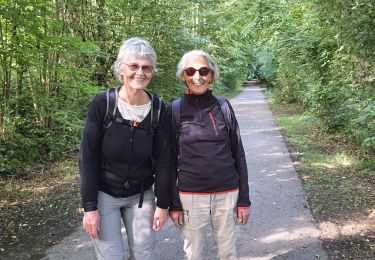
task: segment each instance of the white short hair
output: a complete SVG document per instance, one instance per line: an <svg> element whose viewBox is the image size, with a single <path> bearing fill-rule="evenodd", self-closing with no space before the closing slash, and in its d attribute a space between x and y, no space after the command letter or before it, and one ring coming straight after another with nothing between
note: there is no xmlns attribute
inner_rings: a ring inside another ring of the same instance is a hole
<svg viewBox="0 0 375 260"><path fill-rule="evenodd" d="M194 56L201 56L205 58L207 62L209 67L211 70L213 74L212 83L216 82L219 78L219 70L217 66L209 54L201 50L193 50L184 54L180 60L177 66L177 68L176 77L182 82L183 73L187 63L188 59Z"/></svg>
<svg viewBox="0 0 375 260"><path fill-rule="evenodd" d="M116 60L113 65L113 70L115 78L120 82L123 83L123 79L120 73L120 69L122 64L128 60L133 58L140 59L145 59L149 60L154 68L154 71L156 71L156 64L157 56L155 51L151 45L148 41L137 37L133 37L123 42L119 50L118 56Z"/></svg>

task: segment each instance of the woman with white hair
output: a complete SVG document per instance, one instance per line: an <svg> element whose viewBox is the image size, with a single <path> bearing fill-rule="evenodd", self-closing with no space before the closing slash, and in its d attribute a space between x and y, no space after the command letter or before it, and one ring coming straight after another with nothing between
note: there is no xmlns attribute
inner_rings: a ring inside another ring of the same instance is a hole
<svg viewBox="0 0 375 260"><path fill-rule="evenodd" d="M173 192L170 210L170 215L176 227L181 228L185 255L185 259L202 259L202 252L210 228L212 231L214 241L218 248L218 258L223 259L237 259L235 233L237 223L246 225L249 215L250 201L249 196L248 175L244 150L240 136L239 127L232 108L227 100L213 95L208 86L219 79L219 71L212 58L205 52L198 50L194 50L185 54L178 63L176 76L186 87L186 94L179 100L173 101L169 113L172 120L172 134L171 147L174 155L176 166L176 172L173 177Z"/></svg>
<svg viewBox="0 0 375 260"><path fill-rule="evenodd" d="M156 63L156 53L148 41L138 38L131 38L123 43L113 67L116 78L121 82L122 86L112 91L114 99L113 112L111 106L111 98L109 92L97 95L93 100L90 105L81 143L80 155L79 159L82 203L84 209L83 228L93 238L97 259L114 259L123 260L125 257L121 231L121 218L125 226L131 259L154 259L155 237L154 230L160 230L168 218L168 209L170 201L170 187L169 124L166 107L157 96L149 93L145 90L149 84L155 71ZM151 188L155 182L155 194ZM155 106L154 102L158 102L159 106ZM153 108L158 109L156 114ZM157 200L155 205L155 195Z"/></svg>

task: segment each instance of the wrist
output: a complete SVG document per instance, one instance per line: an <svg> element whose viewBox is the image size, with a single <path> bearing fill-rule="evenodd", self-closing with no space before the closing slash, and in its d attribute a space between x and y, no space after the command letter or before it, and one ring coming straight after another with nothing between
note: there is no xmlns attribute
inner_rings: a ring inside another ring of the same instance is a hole
<svg viewBox="0 0 375 260"><path fill-rule="evenodd" d="M99 210L95 207L96 208L86 208L84 209L84 213L87 213L96 211Z"/></svg>
<svg viewBox="0 0 375 260"><path fill-rule="evenodd" d="M156 206L156 210L163 211L164 211L168 212L168 208L164 208Z"/></svg>
<svg viewBox="0 0 375 260"><path fill-rule="evenodd" d="M182 211L172 210L174 211L169 211L170 214L181 214L184 212Z"/></svg>

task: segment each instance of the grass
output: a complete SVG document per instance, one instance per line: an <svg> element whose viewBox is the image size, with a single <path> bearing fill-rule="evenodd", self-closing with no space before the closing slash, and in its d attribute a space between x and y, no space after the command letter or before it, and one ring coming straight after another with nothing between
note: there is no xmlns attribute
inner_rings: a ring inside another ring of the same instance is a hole
<svg viewBox="0 0 375 260"><path fill-rule="evenodd" d="M278 104L271 93L267 93L269 103L279 125L284 134L296 168L303 182L305 191L309 202L311 211L318 223L323 235L322 239L332 259L375 259L375 155L365 155L356 147L345 141L339 136L328 134L322 123L312 114L303 110L300 106L293 104Z"/></svg>

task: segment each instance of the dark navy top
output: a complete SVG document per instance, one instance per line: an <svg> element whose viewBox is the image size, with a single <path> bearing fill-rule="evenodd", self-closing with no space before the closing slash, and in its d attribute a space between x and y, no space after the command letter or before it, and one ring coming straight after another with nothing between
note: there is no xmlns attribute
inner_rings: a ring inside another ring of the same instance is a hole
<svg viewBox="0 0 375 260"><path fill-rule="evenodd" d="M106 112L107 102L105 92L96 96L90 105L81 143L79 162L82 200L82 204L85 211L92 211L97 209L97 203L98 191L102 191L117 197L128 197L138 194L152 186L155 179L155 194L157 198L157 206L161 208L168 208L170 203L171 171L171 160L169 144L170 137L166 106L162 103L162 108L160 113L159 126L153 135L151 128L151 111L141 123L136 127L130 125L127 121L119 122L114 121L108 129L103 132L103 121ZM116 116L121 117L117 108Z"/></svg>
<svg viewBox="0 0 375 260"><path fill-rule="evenodd" d="M239 189L239 197L237 206L241 207L246 207L250 205L248 180L248 174L245 156L237 120L234 115L233 110L229 105L232 112L232 126L228 130L224 117L217 99L212 95L211 90L201 95L185 94L181 100L180 117L181 124L178 130L178 141L174 135L171 139L173 154L175 154L176 166L176 175L173 182L177 182L178 186L174 189L171 210L182 210L181 204L179 200L178 193L213 193L229 191ZM170 124L173 132L173 123Z"/></svg>

